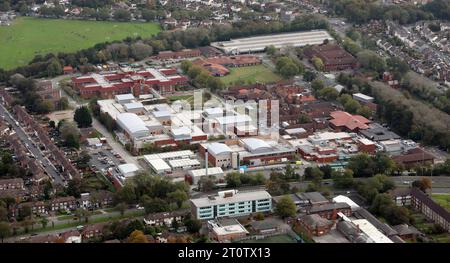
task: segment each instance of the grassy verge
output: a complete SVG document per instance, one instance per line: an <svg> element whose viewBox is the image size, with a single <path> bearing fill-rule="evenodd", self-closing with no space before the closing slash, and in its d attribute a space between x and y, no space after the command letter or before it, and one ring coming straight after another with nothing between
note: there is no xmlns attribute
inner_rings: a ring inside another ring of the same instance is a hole
<svg viewBox="0 0 450 263"><path fill-rule="evenodd" d="M275 82L281 80L280 76L273 72L267 67L263 65L235 68L230 69L230 74L220 78L226 86L232 86L238 83L252 84L255 83L268 83Z"/></svg>

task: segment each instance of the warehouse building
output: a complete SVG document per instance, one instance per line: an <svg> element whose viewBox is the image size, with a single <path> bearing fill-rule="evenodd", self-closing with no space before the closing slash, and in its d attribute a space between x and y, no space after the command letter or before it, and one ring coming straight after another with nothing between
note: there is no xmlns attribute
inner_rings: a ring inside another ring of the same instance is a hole
<svg viewBox="0 0 450 263"><path fill-rule="evenodd" d="M272 204L271 195L266 191L237 192L238 190L219 191L217 195L194 199L191 199L191 211L195 218L201 220L206 220L225 217L235 217L249 215L253 213L264 212L270 212L272 209Z"/></svg>
<svg viewBox="0 0 450 263"><path fill-rule="evenodd" d="M309 45L317 45L321 44L326 40L332 41L333 39L327 31L323 30L313 30L313 31L278 34L275 34L262 36L234 39L229 41L215 42L210 45L228 54L238 54L247 53L264 52L267 46L273 46L276 48L280 48L288 46L297 47L301 47Z"/></svg>
<svg viewBox="0 0 450 263"><path fill-rule="evenodd" d="M149 130L146 126L144 121L135 114L133 113L121 113L117 115L117 124L124 133L126 137L132 141L134 141L137 139L148 137L150 134Z"/></svg>

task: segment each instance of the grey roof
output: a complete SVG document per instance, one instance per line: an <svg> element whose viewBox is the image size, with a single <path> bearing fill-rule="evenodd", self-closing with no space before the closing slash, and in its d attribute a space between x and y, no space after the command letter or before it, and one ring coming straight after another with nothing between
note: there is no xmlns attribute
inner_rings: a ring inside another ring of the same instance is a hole
<svg viewBox="0 0 450 263"><path fill-rule="evenodd" d="M143 104L140 102L131 102L133 103L128 103L124 104L124 108L128 111L130 110L144 108Z"/></svg>
<svg viewBox="0 0 450 263"><path fill-rule="evenodd" d="M363 218L367 220L374 226L384 234L389 237L398 234L395 230L388 225L380 221L368 211L363 208L359 208L361 209L356 210L354 214L355 217L359 218Z"/></svg>
<svg viewBox="0 0 450 263"><path fill-rule="evenodd" d="M276 228L280 226L283 222L279 220L272 218L266 218L266 219L259 221L255 221L251 223L252 228L256 230L263 230Z"/></svg>
<svg viewBox="0 0 450 263"><path fill-rule="evenodd" d="M120 95L116 95L115 98L117 101L126 100L132 100L136 98L132 95L134 94L118 94Z"/></svg>
<svg viewBox="0 0 450 263"><path fill-rule="evenodd" d="M415 227L407 225L408 224L402 224L394 226L393 227L393 228L396 232L397 230L398 235L405 235L416 234L420 234L420 230L419 232Z"/></svg>
<svg viewBox="0 0 450 263"><path fill-rule="evenodd" d="M242 139L242 141L245 145L247 149L251 152L261 151L264 150L268 149L270 150L272 148L268 143L263 140L255 138L245 138L247 139Z"/></svg>
<svg viewBox="0 0 450 263"><path fill-rule="evenodd" d="M401 137L400 136L377 123L374 123L369 125L369 129L361 130L360 133L366 137L374 141L383 141L395 139L400 139Z"/></svg>
<svg viewBox="0 0 450 263"><path fill-rule="evenodd" d="M149 131L145 124L143 120L139 118L136 114L130 113L121 113L117 115L117 120L118 124L128 132L132 134L134 133L141 132L147 132Z"/></svg>
<svg viewBox="0 0 450 263"><path fill-rule="evenodd" d="M311 213L318 213L323 211L327 211L337 209L350 209L350 205L349 205L346 203L329 203L327 204L319 205L311 207L312 208L308 211Z"/></svg>
<svg viewBox="0 0 450 263"><path fill-rule="evenodd" d="M218 155L223 153L232 152L231 148L227 145L223 143L219 143L215 142L213 143L212 143L207 146L208 152L212 153L214 155Z"/></svg>
<svg viewBox="0 0 450 263"><path fill-rule="evenodd" d="M317 192L305 192L307 193L302 193L298 195L300 199L306 200L313 204L316 203L328 202L328 201L321 193Z"/></svg>

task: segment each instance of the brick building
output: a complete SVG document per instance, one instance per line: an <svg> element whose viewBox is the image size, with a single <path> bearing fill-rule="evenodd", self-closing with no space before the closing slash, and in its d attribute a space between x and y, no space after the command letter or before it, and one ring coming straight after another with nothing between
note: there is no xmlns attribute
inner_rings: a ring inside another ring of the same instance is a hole
<svg viewBox="0 0 450 263"><path fill-rule="evenodd" d="M111 72L99 74L95 73L79 77L72 78L72 84L75 90L84 98L88 98L97 97L107 99L112 99L115 95L132 93L134 96L139 97L139 95L150 94L152 89L157 91L162 94L165 94L174 92L176 87L184 86L187 85L188 78L178 74L176 69L169 68L163 69L146 68L138 71L120 72Z"/></svg>
<svg viewBox="0 0 450 263"><path fill-rule="evenodd" d="M325 71L337 71L342 70L353 69L357 67L357 62L356 58L336 44L325 44L323 45L318 45L305 49L304 53L307 58L311 59L316 56L321 59L324 65Z"/></svg>

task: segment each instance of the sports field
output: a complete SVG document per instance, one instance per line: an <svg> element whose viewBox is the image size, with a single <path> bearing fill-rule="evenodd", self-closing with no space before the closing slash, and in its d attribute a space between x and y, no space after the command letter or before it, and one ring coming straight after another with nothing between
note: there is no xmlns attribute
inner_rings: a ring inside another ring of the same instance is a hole
<svg viewBox="0 0 450 263"><path fill-rule="evenodd" d="M226 86L231 86L237 82L235 81L242 81L246 84L252 84L257 82L262 83L268 83L275 82L281 80L281 77L270 70L270 69L263 65L257 65L255 66L232 68L230 70L230 74L221 78Z"/></svg>
<svg viewBox="0 0 450 263"><path fill-rule="evenodd" d="M46 19L26 17L20 17L15 20L11 26L0 26L0 68L9 69L26 64L33 59L35 55L62 52L73 52L82 49L91 47L98 43L116 40L120 40L130 37L142 36L147 37L156 34L160 31L159 25L155 23L144 23L93 21L64 20L60 19Z"/></svg>

